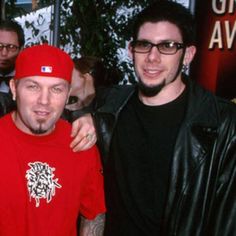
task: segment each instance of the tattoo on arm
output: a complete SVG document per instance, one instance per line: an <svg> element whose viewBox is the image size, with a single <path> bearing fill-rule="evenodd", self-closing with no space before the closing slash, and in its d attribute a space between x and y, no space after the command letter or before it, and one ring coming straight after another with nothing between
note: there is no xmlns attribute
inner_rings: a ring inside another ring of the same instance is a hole
<svg viewBox="0 0 236 236"><path fill-rule="evenodd" d="M80 231L80 236L103 236L104 231L105 219L105 214L99 214L95 219L91 220L89 220L81 216Z"/></svg>

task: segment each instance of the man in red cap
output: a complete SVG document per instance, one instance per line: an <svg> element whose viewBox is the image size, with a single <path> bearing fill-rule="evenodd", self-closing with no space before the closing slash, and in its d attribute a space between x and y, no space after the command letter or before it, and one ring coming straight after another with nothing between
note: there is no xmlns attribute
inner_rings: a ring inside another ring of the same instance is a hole
<svg viewBox="0 0 236 236"><path fill-rule="evenodd" d="M69 146L71 140L70 136L71 128L70 124L60 118L69 94L71 75L73 67L73 62L68 54L55 47L47 45L38 45L23 50L19 55L16 61L16 73L14 79L10 81L10 87L18 109L0 119L0 126L1 138L0 147L1 151L0 184L2 191L0 198L0 235L37 236L51 235L56 236L77 236L77 229L76 224L78 216L81 216L81 222L80 235L93 235L94 227L99 226L96 235L102 235L105 208L104 204L103 181L101 166L98 150L95 146L84 152L73 152Z"/></svg>

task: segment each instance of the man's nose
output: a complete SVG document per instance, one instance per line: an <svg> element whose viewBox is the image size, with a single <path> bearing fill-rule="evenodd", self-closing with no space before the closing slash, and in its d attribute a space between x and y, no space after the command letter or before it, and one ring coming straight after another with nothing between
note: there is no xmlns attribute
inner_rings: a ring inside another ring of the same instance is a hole
<svg viewBox="0 0 236 236"><path fill-rule="evenodd" d="M156 46L153 46L147 56L148 60L151 61L155 61L160 62L161 60L161 54Z"/></svg>
<svg viewBox="0 0 236 236"><path fill-rule="evenodd" d="M38 101L40 104L47 105L50 101L50 91L49 91L46 89L42 89L40 92L39 96Z"/></svg>
<svg viewBox="0 0 236 236"><path fill-rule="evenodd" d="M8 53L8 51L6 47L3 47L0 52L2 54L0 55L6 56Z"/></svg>

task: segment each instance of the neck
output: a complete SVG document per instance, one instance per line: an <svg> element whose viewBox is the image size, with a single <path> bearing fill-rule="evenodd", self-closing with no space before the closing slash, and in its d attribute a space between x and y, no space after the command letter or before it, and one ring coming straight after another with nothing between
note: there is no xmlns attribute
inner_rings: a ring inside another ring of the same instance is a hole
<svg viewBox="0 0 236 236"><path fill-rule="evenodd" d="M145 105L154 106L163 105L168 103L174 100L178 97L179 97L182 92L183 92L185 88L185 84L181 81L183 80L175 80L175 81L167 85L156 95L152 97L148 97L139 92L139 98Z"/></svg>

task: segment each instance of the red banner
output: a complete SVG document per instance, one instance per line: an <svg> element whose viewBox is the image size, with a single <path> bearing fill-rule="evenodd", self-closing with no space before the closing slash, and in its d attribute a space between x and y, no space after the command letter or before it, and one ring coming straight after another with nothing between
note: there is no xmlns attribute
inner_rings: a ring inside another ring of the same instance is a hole
<svg viewBox="0 0 236 236"><path fill-rule="evenodd" d="M208 1L202 0L196 0L196 5L197 35L197 53L191 72L196 79L206 88L214 92L215 94L228 99L236 98L236 4L235 0L212 0Z"/></svg>

